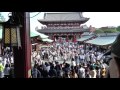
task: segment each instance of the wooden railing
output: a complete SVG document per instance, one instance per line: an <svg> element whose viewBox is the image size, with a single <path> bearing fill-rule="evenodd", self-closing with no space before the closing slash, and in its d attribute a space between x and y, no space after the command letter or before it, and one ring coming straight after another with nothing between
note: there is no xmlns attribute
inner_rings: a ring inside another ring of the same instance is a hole
<svg viewBox="0 0 120 90"><path fill-rule="evenodd" d="M82 29L82 27L44 27L46 28L41 28L44 29Z"/></svg>

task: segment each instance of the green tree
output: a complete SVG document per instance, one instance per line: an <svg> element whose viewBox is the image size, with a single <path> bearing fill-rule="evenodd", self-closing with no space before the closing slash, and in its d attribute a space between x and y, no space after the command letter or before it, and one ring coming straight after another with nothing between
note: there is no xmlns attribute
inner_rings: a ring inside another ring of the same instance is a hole
<svg viewBox="0 0 120 90"><path fill-rule="evenodd" d="M106 29L102 30L104 29L99 29L95 31L96 34L103 33L115 33L119 31L115 28L109 28L111 29Z"/></svg>
<svg viewBox="0 0 120 90"><path fill-rule="evenodd" d="M4 22L5 20L4 16L0 13L0 22ZM0 29L2 29L2 26L0 24Z"/></svg>
<svg viewBox="0 0 120 90"><path fill-rule="evenodd" d="M120 31L120 26L119 26L116 28L119 33Z"/></svg>
<svg viewBox="0 0 120 90"><path fill-rule="evenodd" d="M100 29L96 29L95 33L97 34L102 33L104 33L104 31Z"/></svg>
<svg viewBox="0 0 120 90"><path fill-rule="evenodd" d="M119 32L115 29L108 29L104 30L104 33L114 33Z"/></svg>
<svg viewBox="0 0 120 90"><path fill-rule="evenodd" d="M0 13L0 22L4 22L5 20L4 16Z"/></svg>

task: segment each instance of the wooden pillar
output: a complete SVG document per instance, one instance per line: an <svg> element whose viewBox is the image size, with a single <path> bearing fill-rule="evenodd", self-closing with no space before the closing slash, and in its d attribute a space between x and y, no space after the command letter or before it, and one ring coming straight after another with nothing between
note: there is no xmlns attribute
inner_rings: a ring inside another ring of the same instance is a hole
<svg viewBox="0 0 120 90"><path fill-rule="evenodd" d="M21 46L22 47L18 49L18 47L14 47L14 53L13 51L14 55L14 66L15 78L30 78L31 76L31 48L30 33L30 17L29 19L30 15L29 12L13 12L13 14L17 17L19 17L19 19L23 27L20 29Z"/></svg>
<svg viewBox="0 0 120 90"><path fill-rule="evenodd" d="M66 35L66 42L68 42L68 35Z"/></svg>
<svg viewBox="0 0 120 90"><path fill-rule="evenodd" d="M76 41L76 35L74 35L74 44Z"/></svg>
<svg viewBox="0 0 120 90"><path fill-rule="evenodd" d="M2 46L0 41L0 55L2 55Z"/></svg>
<svg viewBox="0 0 120 90"><path fill-rule="evenodd" d="M81 33L79 33L79 38L81 38Z"/></svg>
<svg viewBox="0 0 120 90"><path fill-rule="evenodd" d="M59 43L62 43L62 35L63 35L62 33L59 37Z"/></svg>
<svg viewBox="0 0 120 90"><path fill-rule="evenodd" d="M52 39L55 43L55 38L53 33L52 38Z"/></svg>

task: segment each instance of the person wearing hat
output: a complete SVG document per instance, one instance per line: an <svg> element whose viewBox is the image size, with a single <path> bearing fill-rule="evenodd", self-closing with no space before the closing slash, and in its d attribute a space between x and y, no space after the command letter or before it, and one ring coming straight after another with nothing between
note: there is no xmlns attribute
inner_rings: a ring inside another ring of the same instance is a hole
<svg viewBox="0 0 120 90"><path fill-rule="evenodd" d="M111 49L111 53L112 59L110 61L108 70L106 78L109 78L107 77L112 78L120 78L120 34L119 34L116 39L114 43L112 44Z"/></svg>

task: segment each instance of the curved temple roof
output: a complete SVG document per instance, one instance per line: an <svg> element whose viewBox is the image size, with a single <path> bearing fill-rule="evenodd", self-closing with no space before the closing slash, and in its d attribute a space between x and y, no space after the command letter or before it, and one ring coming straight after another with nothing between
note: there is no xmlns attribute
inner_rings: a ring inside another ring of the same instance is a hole
<svg viewBox="0 0 120 90"><path fill-rule="evenodd" d="M108 37L98 37L92 40L87 41L86 43L97 45L107 45L112 44L115 40L117 36L112 36Z"/></svg>
<svg viewBox="0 0 120 90"><path fill-rule="evenodd" d="M47 38L50 37L46 35L41 33L36 32L32 32L31 30L30 35L30 37L34 37L39 36L41 38Z"/></svg>
<svg viewBox="0 0 120 90"><path fill-rule="evenodd" d="M49 22L69 22L78 21L78 22L82 21L84 23L88 21L90 19L88 18L83 17L82 12L61 12L59 13L46 13L44 14L44 18L45 19L37 20L42 23Z"/></svg>
<svg viewBox="0 0 120 90"><path fill-rule="evenodd" d="M89 39L93 37L93 35L89 35L91 36L84 36L79 39L77 39L77 41L81 41L81 42Z"/></svg>

